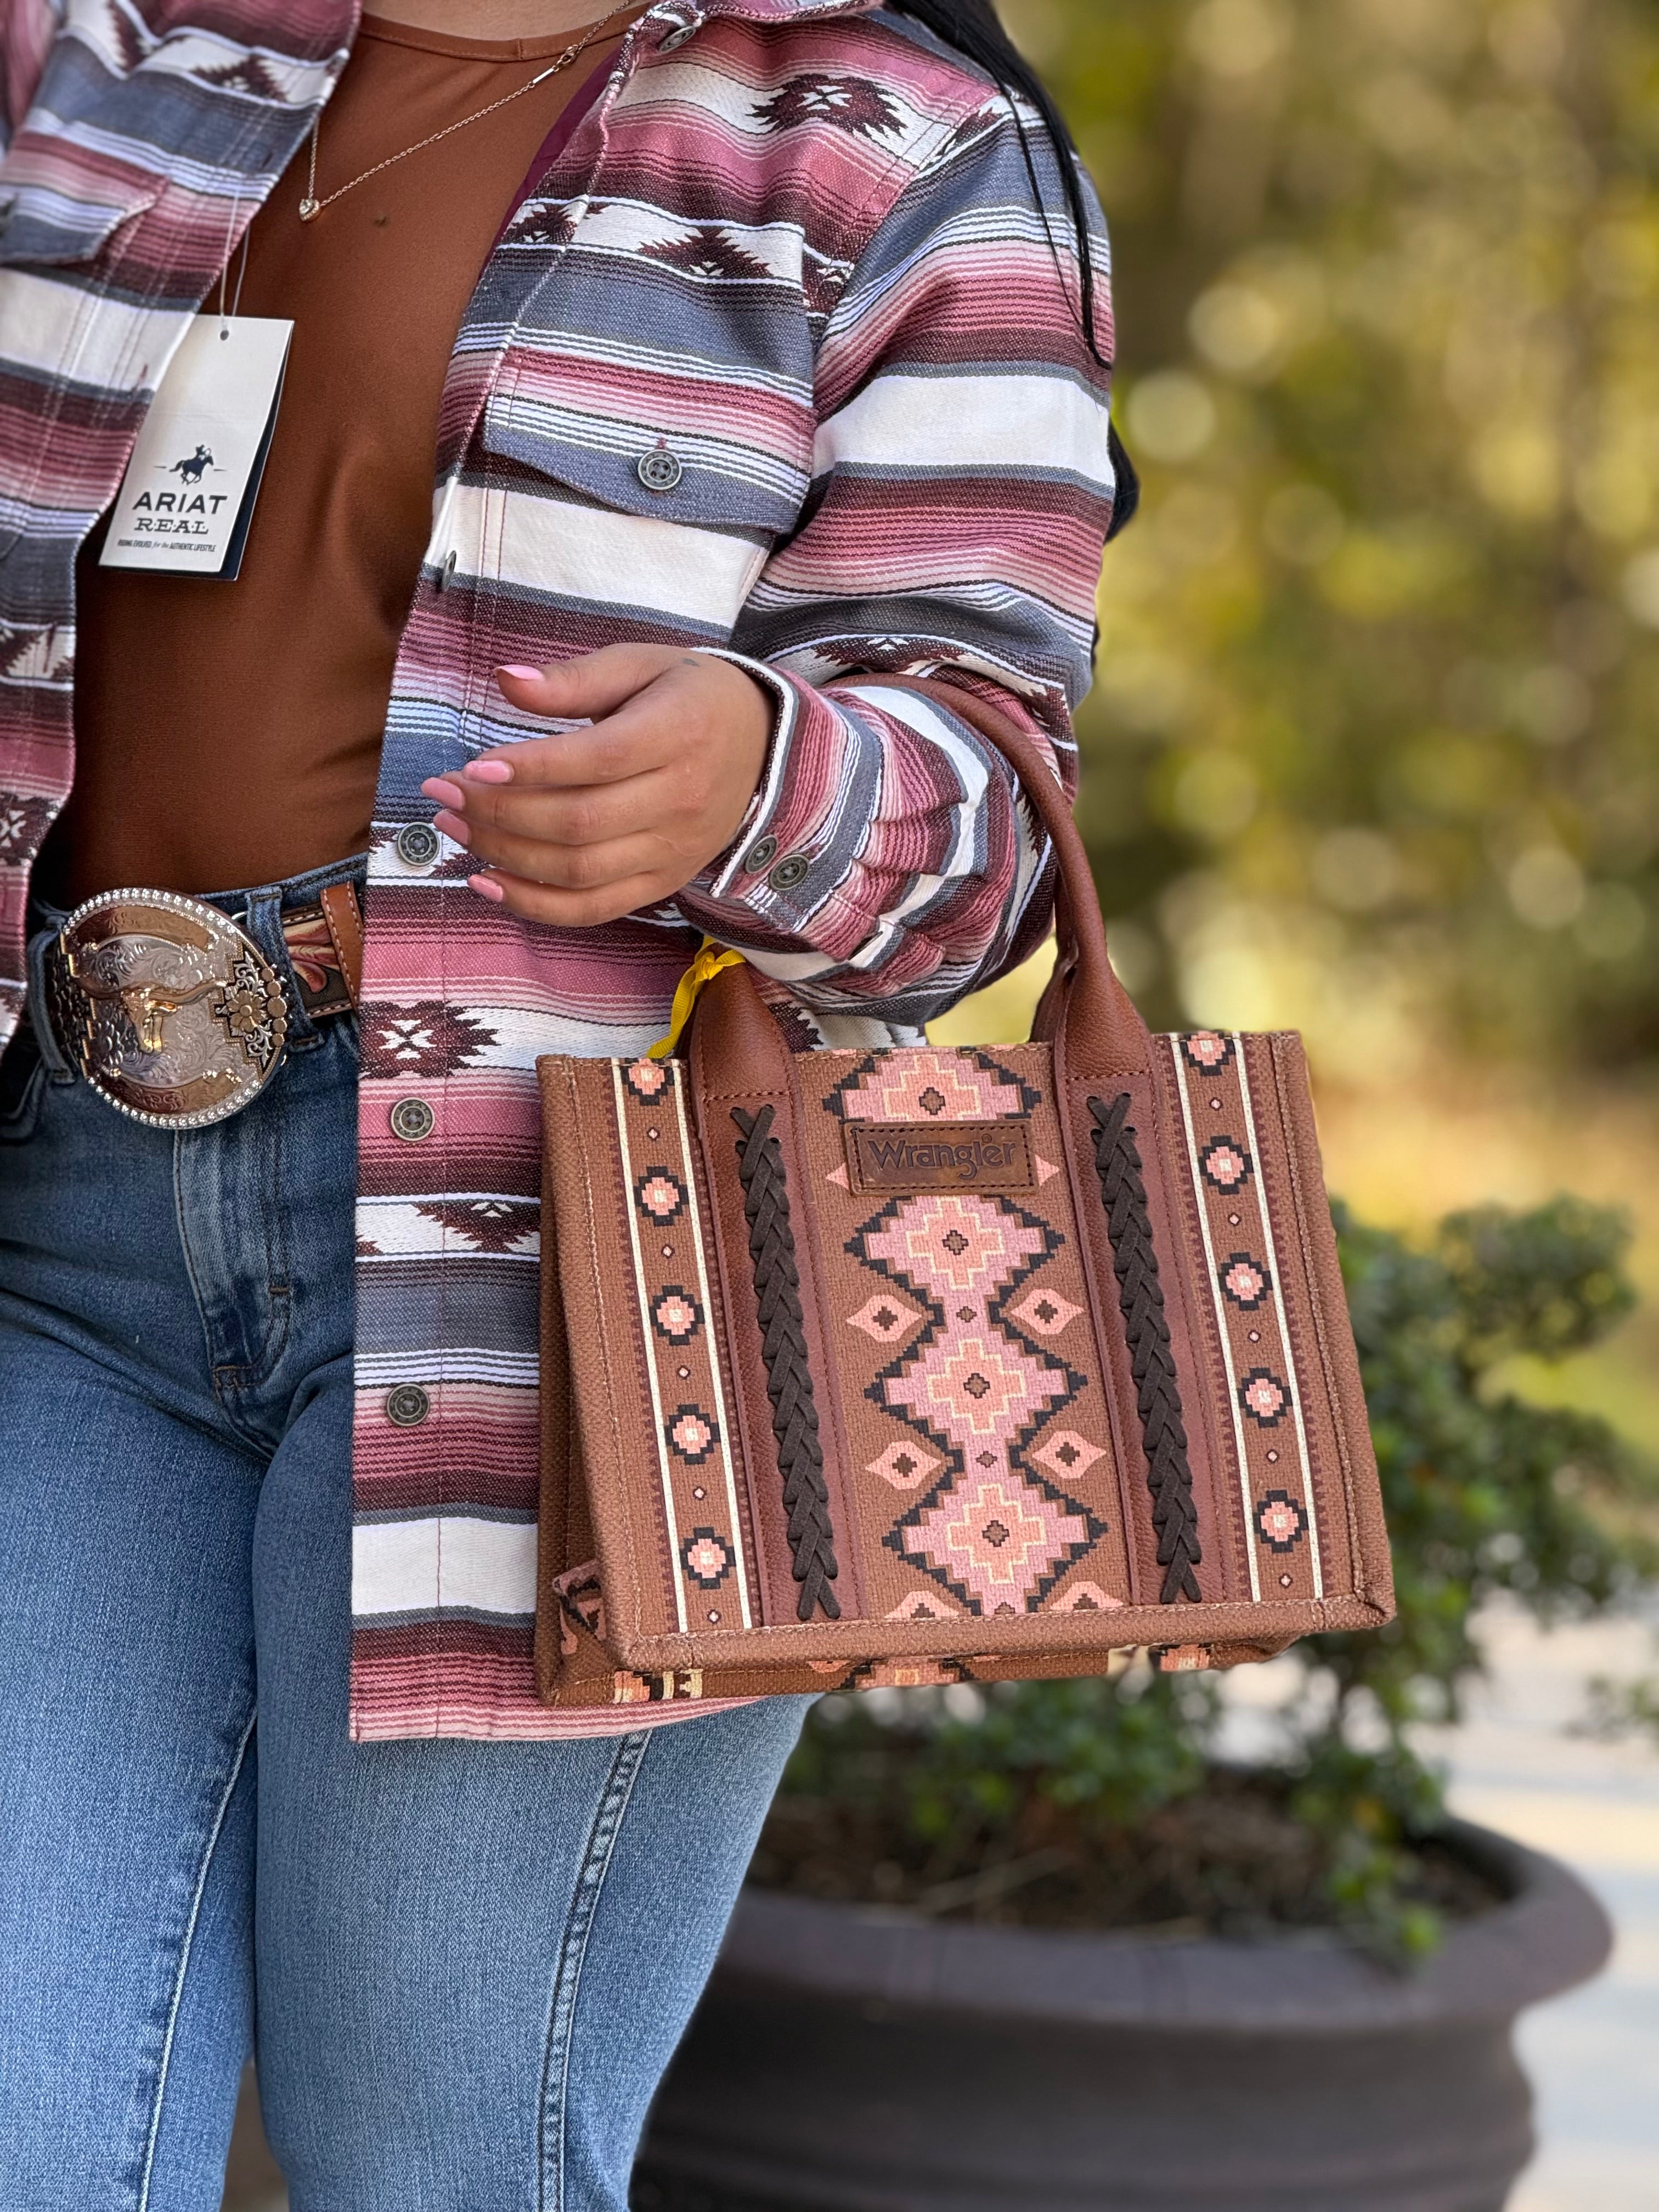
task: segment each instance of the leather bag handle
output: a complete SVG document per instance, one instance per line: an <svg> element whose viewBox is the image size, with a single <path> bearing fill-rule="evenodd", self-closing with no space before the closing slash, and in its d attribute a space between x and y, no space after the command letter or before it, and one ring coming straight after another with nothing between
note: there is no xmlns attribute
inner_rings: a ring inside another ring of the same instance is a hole
<svg viewBox="0 0 1659 2212"><path fill-rule="evenodd" d="M1024 729L977 696L946 684L919 678L883 679L884 687L916 691L969 723L1014 768L1027 801L1040 819L1055 852L1060 879L1055 905L1060 959L1034 1022L1034 1036L1054 1042L1069 1074L1097 1083L1146 1072L1151 1061L1150 1034L1109 962L1104 925L1090 865L1069 802L1035 742ZM750 969L744 964L724 970L706 987L693 1019L695 1080L719 1091L757 1082L787 1087L793 1055L757 989Z"/></svg>

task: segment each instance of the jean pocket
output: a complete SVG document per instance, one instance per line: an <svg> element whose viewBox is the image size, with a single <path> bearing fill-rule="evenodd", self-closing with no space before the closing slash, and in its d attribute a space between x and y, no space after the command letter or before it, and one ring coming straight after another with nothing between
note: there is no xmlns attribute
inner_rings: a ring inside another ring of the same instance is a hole
<svg viewBox="0 0 1659 2212"><path fill-rule="evenodd" d="M32 1030L25 1024L0 1054L0 1146L23 1144L33 1135L40 1116L41 1101L48 1075Z"/></svg>

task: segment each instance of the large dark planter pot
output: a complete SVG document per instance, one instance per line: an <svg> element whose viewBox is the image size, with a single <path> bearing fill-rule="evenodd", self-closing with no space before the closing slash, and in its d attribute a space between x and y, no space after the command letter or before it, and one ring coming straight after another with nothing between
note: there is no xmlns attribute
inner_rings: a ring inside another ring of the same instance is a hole
<svg viewBox="0 0 1659 2212"><path fill-rule="evenodd" d="M656 2105L634 2185L637 2212L1497 2212L1531 2153L1530 2094L1511 2046L1516 2014L1595 1973L1607 1960L1612 1933L1599 1905L1565 1868L1488 1832L1455 1824L1455 1845L1497 1878L1509 1901L1455 1929L1426 1968L1399 1974L1334 1942L1175 1942L957 1925L752 1891L744 1893L714 1981Z"/></svg>

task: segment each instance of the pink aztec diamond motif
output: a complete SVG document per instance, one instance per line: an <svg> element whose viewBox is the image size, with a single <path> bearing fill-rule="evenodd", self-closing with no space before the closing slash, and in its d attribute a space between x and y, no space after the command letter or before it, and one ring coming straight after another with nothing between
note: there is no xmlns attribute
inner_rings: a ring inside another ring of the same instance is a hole
<svg viewBox="0 0 1659 2212"><path fill-rule="evenodd" d="M923 1317L920 1310L906 1299L890 1293L883 1293L871 1298L859 1312L848 1317L849 1325L883 1344L896 1342Z"/></svg>
<svg viewBox="0 0 1659 2212"><path fill-rule="evenodd" d="M957 1122L1024 1116L1035 1101L1017 1079L994 1071L975 1054L904 1047L886 1053L842 1092L842 1109L847 1120L908 1121L937 1120Z"/></svg>
<svg viewBox="0 0 1659 2212"><path fill-rule="evenodd" d="M1260 1307L1271 1291L1271 1280L1266 1267L1247 1253L1231 1254L1220 1277L1222 1290L1231 1302L1244 1310L1253 1310Z"/></svg>
<svg viewBox="0 0 1659 2212"><path fill-rule="evenodd" d="M1053 1249L1048 1230L999 1200L956 1192L924 1194L899 1202L890 1215L864 1231L855 1243L864 1259L880 1262L916 1287L945 1301L989 1296Z"/></svg>
<svg viewBox="0 0 1659 2212"><path fill-rule="evenodd" d="M1286 1384L1265 1367L1250 1370L1238 1388L1240 1407L1262 1427L1276 1427L1290 1407L1290 1395Z"/></svg>
<svg viewBox="0 0 1659 2212"><path fill-rule="evenodd" d="M1071 1382L1066 1372L990 1334L975 1330L939 1339L884 1385L887 1401L963 1443L980 1440L1000 1444L1070 1395Z"/></svg>
<svg viewBox="0 0 1659 2212"><path fill-rule="evenodd" d="M670 1342L678 1346L688 1344L701 1328L703 1317L700 1303L676 1285L665 1288L652 1307L652 1319L658 1331Z"/></svg>
<svg viewBox="0 0 1659 2212"><path fill-rule="evenodd" d="M1188 1035L1182 1041L1182 1054L1193 1067L1207 1073L1219 1073L1231 1062L1235 1048L1231 1039L1213 1031L1201 1030Z"/></svg>
<svg viewBox="0 0 1659 2212"><path fill-rule="evenodd" d="M933 1504L917 1508L884 1540L890 1547L926 1567L975 1613L1026 1612L1035 1609L1060 1572L1089 1551L1104 1531L1093 1518L1058 1495L1048 1493L1017 1476L997 1474L957 1480Z"/></svg>
<svg viewBox="0 0 1659 2212"><path fill-rule="evenodd" d="M902 1492L912 1492L923 1486L944 1463L940 1459L905 1441L894 1443L877 1459L868 1464L866 1470Z"/></svg>
<svg viewBox="0 0 1659 2212"><path fill-rule="evenodd" d="M1018 1304L1010 1310L1011 1317L1045 1340L1059 1336L1085 1309L1050 1291L1038 1289L1030 1292Z"/></svg>
<svg viewBox="0 0 1659 2212"><path fill-rule="evenodd" d="M702 1589L711 1591L718 1588L732 1568L733 1556L730 1547L716 1531L704 1527L694 1529L682 1550L681 1558L687 1576Z"/></svg>
<svg viewBox="0 0 1659 2212"><path fill-rule="evenodd" d="M635 1182L635 1199L641 1209L659 1225L666 1225L677 1218L687 1203L684 1185L668 1170L659 1167L647 1170Z"/></svg>
<svg viewBox="0 0 1659 2212"><path fill-rule="evenodd" d="M715 1420L695 1406L680 1405L665 1425L666 1438L672 1449L689 1464L696 1465L707 1460L720 1443L720 1431Z"/></svg>
<svg viewBox="0 0 1659 2212"><path fill-rule="evenodd" d="M1206 1179L1217 1189L1230 1194L1243 1187L1252 1172L1252 1160L1244 1147L1231 1137L1224 1136L1212 1140L1201 1152L1200 1164Z"/></svg>
<svg viewBox="0 0 1659 2212"><path fill-rule="evenodd" d="M1268 1491L1255 1508L1255 1522L1261 1541L1272 1551L1281 1555L1293 1552L1305 1535L1309 1524L1306 1512L1301 1503L1283 1490Z"/></svg>
<svg viewBox="0 0 1659 2212"><path fill-rule="evenodd" d="M1104 1454L1103 1449L1073 1431L1062 1430L1051 1436L1041 1449L1033 1453L1031 1457L1061 1479L1073 1479L1085 1475Z"/></svg>
<svg viewBox="0 0 1659 2212"><path fill-rule="evenodd" d="M672 1075L667 1067L647 1058L640 1060L628 1067L625 1078L629 1089L640 1099L649 1103L663 1096L671 1087Z"/></svg>

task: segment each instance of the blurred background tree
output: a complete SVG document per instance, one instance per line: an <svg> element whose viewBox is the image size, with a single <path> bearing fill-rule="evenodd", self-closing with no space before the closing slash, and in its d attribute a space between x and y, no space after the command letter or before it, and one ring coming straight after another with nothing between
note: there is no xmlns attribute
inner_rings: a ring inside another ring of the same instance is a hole
<svg viewBox="0 0 1659 2212"><path fill-rule="evenodd" d="M1101 187L1115 234L1124 433L1147 481L1146 512L1108 560L1099 686L1085 714L1085 819L1121 968L1152 1021L1302 1027L1325 1075L1340 1080L1448 1052L1511 1064L1638 1068L1659 1043L1659 9L1626 0L1005 0L1009 26L1058 89Z"/></svg>

